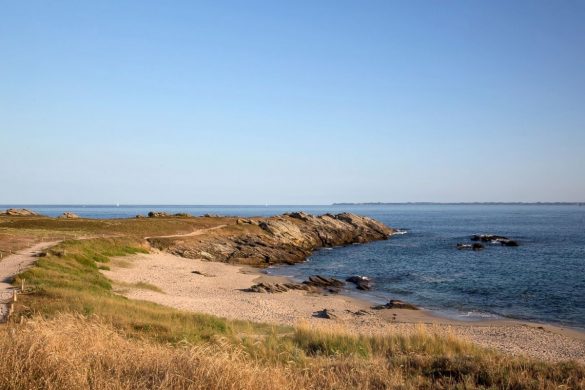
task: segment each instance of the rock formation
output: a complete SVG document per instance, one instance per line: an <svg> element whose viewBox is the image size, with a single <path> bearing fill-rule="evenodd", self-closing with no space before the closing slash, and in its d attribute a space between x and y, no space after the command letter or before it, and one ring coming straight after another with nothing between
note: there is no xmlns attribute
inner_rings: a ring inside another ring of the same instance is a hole
<svg viewBox="0 0 585 390"><path fill-rule="evenodd" d="M22 209L10 208L1 213L0 214L3 214L9 216L37 216L41 214L39 214L33 211L26 209Z"/></svg>
<svg viewBox="0 0 585 390"><path fill-rule="evenodd" d="M518 242L507 237L503 236L487 234L475 234L470 237L471 241L476 241L487 242L497 244L504 246L518 246Z"/></svg>
<svg viewBox="0 0 585 390"><path fill-rule="evenodd" d="M77 214L70 212L64 212L63 214L58 217L58 218L65 219L76 219L80 218Z"/></svg>
<svg viewBox="0 0 585 390"><path fill-rule="evenodd" d="M328 214L317 216L299 212L266 218L236 219L221 229L215 229L213 233L197 235L193 237L149 238L150 244L154 247L183 257L262 266L278 263L292 264L304 261L314 250L323 247L329 247L387 239L394 230L373 219L348 213L334 215Z"/></svg>
<svg viewBox="0 0 585 390"><path fill-rule="evenodd" d="M371 308L374 309L379 310L384 309L402 309L415 310L419 310L417 307L411 304L404 302L400 300L390 300L389 302L383 305L378 305Z"/></svg>

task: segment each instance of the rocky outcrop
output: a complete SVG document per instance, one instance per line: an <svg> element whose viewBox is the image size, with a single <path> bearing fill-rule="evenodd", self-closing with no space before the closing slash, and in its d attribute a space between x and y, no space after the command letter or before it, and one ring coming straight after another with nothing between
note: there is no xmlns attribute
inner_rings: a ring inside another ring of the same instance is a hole
<svg viewBox="0 0 585 390"><path fill-rule="evenodd" d="M250 292L267 293L280 293L285 292L291 290L301 290L309 292L318 292L319 290L311 286L306 284L296 283L259 283L254 285L246 290Z"/></svg>
<svg viewBox="0 0 585 390"><path fill-rule="evenodd" d="M337 279L333 278L324 277L319 275L313 275L315 276L310 276L308 280L303 282L304 284L315 287L324 288L339 288L344 286L344 282Z"/></svg>
<svg viewBox="0 0 585 390"><path fill-rule="evenodd" d="M80 218L77 214L70 212L64 212L63 214L58 217L58 218L63 219L76 219Z"/></svg>
<svg viewBox="0 0 585 390"><path fill-rule="evenodd" d="M216 261L264 266L277 263L293 264L304 261L315 249L388 239L394 230L371 218L345 213L335 215L327 214L319 216L298 212L267 218L257 218L243 219L222 217L222 223L225 227L192 237L158 238L147 239L153 247L184 257Z"/></svg>
<svg viewBox="0 0 585 390"><path fill-rule="evenodd" d="M151 211L148 213L148 217L153 218L159 218L178 217L182 217L189 218L193 216L187 213L182 213L170 214L166 212L160 211ZM137 215L136 218L141 218L142 216Z"/></svg>
<svg viewBox="0 0 585 390"><path fill-rule="evenodd" d="M166 212L158 211L151 211L148 213L148 217L153 218L168 217L171 215L167 213Z"/></svg>
<svg viewBox="0 0 585 390"><path fill-rule="evenodd" d="M371 308L374 309L379 310L386 309L402 309L415 310L419 310L418 307L400 300L390 300L389 302L383 305L378 305Z"/></svg>
<svg viewBox="0 0 585 390"><path fill-rule="evenodd" d="M9 216L38 216L41 215L33 211L26 209L22 209L10 208L1 213L0 214L3 214Z"/></svg>

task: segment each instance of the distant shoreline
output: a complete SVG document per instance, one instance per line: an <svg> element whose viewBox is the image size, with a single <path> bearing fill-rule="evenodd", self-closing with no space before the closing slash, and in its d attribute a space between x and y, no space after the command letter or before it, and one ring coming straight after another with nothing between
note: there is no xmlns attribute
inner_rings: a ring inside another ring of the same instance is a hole
<svg viewBox="0 0 585 390"><path fill-rule="evenodd" d="M363 206L400 205L502 205L525 206L584 206L585 202L373 202L353 203L349 202L347 203L333 203L332 206Z"/></svg>
<svg viewBox="0 0 585 390"><path fill-rule="evenodd" d="M170 207L174 208L183 207L215 208L219 207L232 208L280 207L310 207L355 206L416 205L459 205L463 206L486 205L537 206L585 206L585 201L581 202L338 202L327 204L224 204L155 204L144 204L140 203L132 204L124 204L102 203L98 204L86 203L69 203L65 204L39 203L0 203L0 209L15 208L33 208L37 207L62 208L72 207L79 208L111 208L115 207L124 208L145 208Z"/></svg>

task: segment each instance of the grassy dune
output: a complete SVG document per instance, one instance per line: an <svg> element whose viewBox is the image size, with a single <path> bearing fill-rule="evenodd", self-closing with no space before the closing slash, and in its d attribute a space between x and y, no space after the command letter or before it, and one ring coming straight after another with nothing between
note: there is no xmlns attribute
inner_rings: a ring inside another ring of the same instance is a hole
<svg viewBox="0 0 585 390"><path fill-rule="evenodd" d="M125 236L65 241L53 248L30 269L19 276L16 283L24 278L31 291L20 296L12 322L0 327L0 388L31 389L91 388L96 389L192 388L282 389L321 388L335 389L354 388L503 388L510 389L585 388L585 368L575 363L550 364L522 358L513 358L480 348L447 335L439 336L421 327L417 334L406 336L398 334L370 337L351 334L341 328L315 330L303 325L294 328L227 320L207 315L185 312L147 302L130 300L115 294L111 282L99 272L100 267L107 267L111 257L147 251L137 231Z"/></svg>

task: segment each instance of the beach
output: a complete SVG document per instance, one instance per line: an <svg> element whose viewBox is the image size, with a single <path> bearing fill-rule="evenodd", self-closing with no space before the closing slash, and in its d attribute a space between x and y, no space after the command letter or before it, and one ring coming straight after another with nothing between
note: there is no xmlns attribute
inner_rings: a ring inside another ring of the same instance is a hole
<svg viewBox="0 0 585 390"><path fill-rule="evenodd" d="M260 293L245 291L258 282L279 283L286 282L287 278L266 275L251 267L181 257L152 249L151 253L126 256L112 259L108 269L101 272L114 282L114 291L131 299L150 301L182 310L209 314L229 319L292 326L302 324L315 328L324 327L342 328L365 335L394 333L405 334L423 331L444 336L453 336L515 356L523 355L548 361L574 360L585 363L585 333L557 326L509 320L498 320L467 322L444 318L425 310L387 309L374 311L370 302L341 294L319 294L296 290L279 293ZM324 309L333 314L333 318L322 318Z"/></svg>

